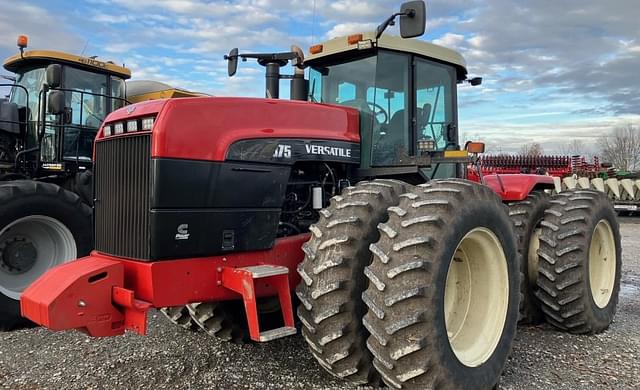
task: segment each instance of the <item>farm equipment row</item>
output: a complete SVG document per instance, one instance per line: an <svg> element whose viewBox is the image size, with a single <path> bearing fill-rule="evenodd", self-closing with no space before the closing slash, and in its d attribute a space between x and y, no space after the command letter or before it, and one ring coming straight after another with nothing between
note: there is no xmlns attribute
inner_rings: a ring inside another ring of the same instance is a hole
<svg viewBox="0 0 640 390"><path fill-rule="evenodd" d="M484 148L479 142L459 147L457 112L457 83L480 84L480 79L469 79L464 58L454 51L415 39L425 31L425 3L411 0L372 32L336 38L311 47L307 59L296 49L282 53L228 53L229 75L235 74L239 59L255 58L266 70L266 99L204 97L147 101L110 112L97 134L94 147L95 250L87 257L51 269L22 293L21 310L26 317L53 330L77 329L94 336L116 336L128 330L146 334L146 313L155 306L184 327L197 327L226 340L264 342L296 333L293 314L295 301L303 336L318 363L331 374L356 384L387 385L394 388L494 388L511 351L519 318L542 318L560 329L579 334L601 333L612 322L618 298L621 262L619 226L606 195L592 190L563 191L550 199L553 178L536 174L488 175L468 181L466 166ZM279 79L291 79L292 101L277 100ZM401 37L387 36L383 31L399 17ZM281 75L279 70L291 60L296 68L294 75ZM54 106L50 114L63 115L67 108Z"/></svg>
<svg viewBox="0 0 640 390"><path fill-rule="evenodd" d="M601 163L597 155L590 164L584 156L524 156L500 155L492 156L488 155L479 157L478 163L483 175L496 174L511 174L532 173L552 176L554 180L554 193L559 193L563 191L579 189L592 189L605 193L614 204L614 208L620 213L640 211L640 175L626 172L619 172L609 164ZM474 177L478 177L476 164L469 167L469 174Z"/></svg>

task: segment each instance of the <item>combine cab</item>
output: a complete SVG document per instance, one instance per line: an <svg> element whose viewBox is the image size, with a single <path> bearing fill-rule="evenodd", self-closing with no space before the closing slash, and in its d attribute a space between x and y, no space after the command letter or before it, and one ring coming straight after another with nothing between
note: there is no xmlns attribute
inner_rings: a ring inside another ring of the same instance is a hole
<svg viewBox="0 0 640 390"><path fill-rule="evenodd" d="M482 152L482 144L458 145L456 85L468 81L465 60L454 51L411 38L422 35L426 23L424 2L408 2L374 32L337 38L312 47L306 60L299 52L243 54L234 49L228 56L230 76L235 73L239 59L255 59L266 68L267 99L231 98L170 99L139 103L109 114L97 135L95 146L95 218L96 250L89 256L49 271L22 294L22 314L53 330L78 329L94 336L115 336L131 330L145 335L147 310L161 307L185 327L196 325L225 340L263 342L295 333L291 292L295 290L303 336L320 365L334 376L359 384L385 384L395 388L491 388L497 383L511 348L519 316L521 292L531 290L532 302L550 323L576 333L596 333L607 328L615 311L620 273L620 238L613 210L603 194L587 190L566 192L549 201L544 191L553 188L552 179L537 175L487 175L478 183L465 179L470 156ZM292 96L306 101L277 100L279 79L292 78ZM522 273L530 263L519 261L528 254L535 254L534 285L522 283ZM280 68L290 61L310 71L308 82L299 68L294 75L280 75ZM383 35L384 29L399 16L402 38Z"/></svg>

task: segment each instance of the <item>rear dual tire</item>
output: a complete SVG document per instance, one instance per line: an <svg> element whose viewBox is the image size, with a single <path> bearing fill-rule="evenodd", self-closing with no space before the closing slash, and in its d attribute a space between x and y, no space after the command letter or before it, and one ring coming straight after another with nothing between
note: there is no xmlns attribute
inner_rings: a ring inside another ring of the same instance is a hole
<svg viewBox="0 0 640 390"><path fill-rule="evenodd" d="M508 357L516 330L520 295L520 271L512 224L500 199L489 188L466 181L452 179L432 181L413 193L402 195L399 206L389 208L389 221L379 226L380 240L370 247L375 259L367 269L370 284L363 297L369 309L363 321L371 335L366 344L375 357L373 364L385 383L393 388L424 389L491 388L497 383Z"/></svg>
<svg viewBox="0 0 640 390"><path fill-rule="evenodd" d="M536 293L547 321L556 327L576 334L589 334L600 333L609 327L615 314L620 286L621 266L621 243L618 223L614 209L605 194L592 190L575 190L561 193L554 197L542 223L542 231L540 235L538 289Z"/></svg>

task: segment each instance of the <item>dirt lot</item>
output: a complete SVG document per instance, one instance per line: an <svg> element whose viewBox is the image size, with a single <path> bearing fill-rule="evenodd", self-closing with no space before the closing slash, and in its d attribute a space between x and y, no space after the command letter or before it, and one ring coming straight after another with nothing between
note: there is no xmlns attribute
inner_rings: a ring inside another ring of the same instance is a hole
<svg viewBox="0 0 640 390"><path fill-rule="evenodd" d="M29 329L0 335L0 389L48 389L125 388L148 389L169 388L192 389L214 388L229 389L244 388L267 389L347 389L351 387L327 375L313 360L300 336L292 337L265 344L238 346L219 342L203 334L184 331L154 313L150 321L150 336L145 338L130 334L117 338L92 340L76 332L52 333L43 329ZM622 225L624 263L620 301L615 322L607 332L596 336L573 336L556 331L546 326L521 328L501 382L501 389L625 389L640 388L640 252L640 219L624 219Z"/></svg>

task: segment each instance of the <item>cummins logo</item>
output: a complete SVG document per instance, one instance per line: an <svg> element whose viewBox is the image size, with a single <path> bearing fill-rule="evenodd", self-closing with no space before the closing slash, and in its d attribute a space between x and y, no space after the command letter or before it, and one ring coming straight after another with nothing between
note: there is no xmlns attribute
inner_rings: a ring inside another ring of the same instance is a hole
<svg viewBox="0 0 640 390"><path fill-rule="evenodd" d="M188 231L189 225L187 224L180 224L177 228L177 233L175 236L175 240L188 240L190 235Z"/></svg>

